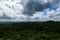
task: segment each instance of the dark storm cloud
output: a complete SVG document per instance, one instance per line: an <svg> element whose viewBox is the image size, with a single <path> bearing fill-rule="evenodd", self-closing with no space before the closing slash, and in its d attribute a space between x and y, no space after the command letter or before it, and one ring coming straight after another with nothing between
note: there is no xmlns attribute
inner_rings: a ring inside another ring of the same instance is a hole
<svg viewBox="0 0 60 40"><path fill-rule="evenodd" d="M22 13L28 15L32 16L35 12L42 11L46 9L51 7L52 5L52 4L48 2L49 3L42 4L38 2L35 1L35 2L32 0L31 0L27 2L26 6L24 6L25 10L24 8L24 13Z"/></svg>
<svg viewBox="0 0 60 40"><path fill-rule="evenodd" d="M12 18L4 14L2 14L4 15L0 17L0 19L12 19Z"/></svg>
<svg viewBox="0 0 60 40"><path fill-rule="evenodd" d="M7 22L7 21L11 22L15 21L13 22L26 22L30 21L31 22L36 21L40 22L39 21L41 22L42 20L42 22L50 20L56 21L60 21L60 0L49 0L49 2L46 0L16 0L12 1L12 0L11 1L9 0L7 1L0 1L0 22ZM48 9L47 10L47 8L48 8ZM13 9L14 9L14 10L13 11ZM46 9L46 10L45 11L45 9ZM24 14L25 14L25 15L24 16ZM32 15L33 15L33 16L32 17Z"/></svg>
<svg viewBox="0 0 60 40"><path fill-rule="evenodd" d="M59 4L60 2L60 0L54 0L53 3L55 4Z"/></svg>

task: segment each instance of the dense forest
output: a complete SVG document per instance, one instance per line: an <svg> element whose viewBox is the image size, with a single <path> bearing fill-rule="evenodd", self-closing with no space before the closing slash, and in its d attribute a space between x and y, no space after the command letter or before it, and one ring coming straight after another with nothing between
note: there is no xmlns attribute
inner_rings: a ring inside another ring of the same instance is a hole
<svg viewBox="0 0 60 40"><path fill-rule="evenodd" d="M0 23L0 40L60 40L60 22L57 22L50 21L46 22L25 22L11 23Z"/></svg>

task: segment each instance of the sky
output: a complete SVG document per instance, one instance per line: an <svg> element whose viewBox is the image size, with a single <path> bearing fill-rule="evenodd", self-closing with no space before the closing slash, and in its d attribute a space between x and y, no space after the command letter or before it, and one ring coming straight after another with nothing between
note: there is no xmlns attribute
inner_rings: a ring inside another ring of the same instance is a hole
<svg viewBox="0 0 60 40"><path fill-rule="evenodd" d="M24 22L33 21L31 22L36 21L37 21L41 22L42 20L42 22L51 20L54 21L60 21L60 0L0 0L0 22L14 22L12 21L17 22Z"/></svg>

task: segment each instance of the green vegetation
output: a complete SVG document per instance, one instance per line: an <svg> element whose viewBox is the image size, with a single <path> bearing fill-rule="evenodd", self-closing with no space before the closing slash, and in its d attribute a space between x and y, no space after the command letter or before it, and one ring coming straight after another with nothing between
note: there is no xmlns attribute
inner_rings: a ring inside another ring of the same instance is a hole
<svg viewBox="0 0 60 40"><path fill-rule="evenodd" d="M51 21L47 22L27 22L13 23L7 23L9 24L5 23L7 24L3 23L5 24L0 24L0 40L50 40L59 39L60 40L60 22L54 22Z"/></svg>

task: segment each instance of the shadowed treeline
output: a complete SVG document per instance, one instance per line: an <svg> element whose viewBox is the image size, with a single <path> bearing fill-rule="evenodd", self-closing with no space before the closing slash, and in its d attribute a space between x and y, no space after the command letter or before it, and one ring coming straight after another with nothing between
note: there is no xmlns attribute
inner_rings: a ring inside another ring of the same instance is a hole
<svg viewBox="0 0 60 40"><path fill-rule="evenodd" d="M7 24L8 23L4 24L0 24L0 40L48 40L59 39L60 38L59 34L60 36L60 22L57 22L50 21L46 22L23 22L17 23L13 23L9 24L11 23Z"/></svg>

